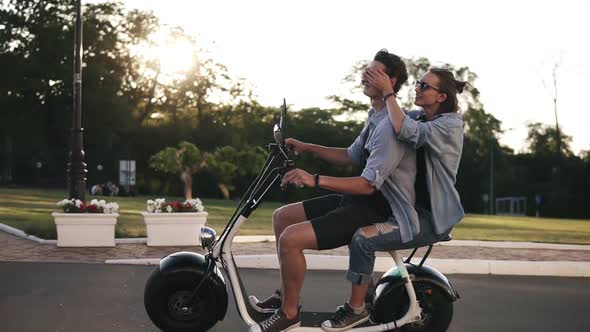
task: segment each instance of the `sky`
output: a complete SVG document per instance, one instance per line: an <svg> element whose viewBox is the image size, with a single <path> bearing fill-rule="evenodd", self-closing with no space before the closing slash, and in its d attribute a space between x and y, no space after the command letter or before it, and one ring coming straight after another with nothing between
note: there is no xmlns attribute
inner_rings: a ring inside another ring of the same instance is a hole
<svg viewBox="0 0 590 332"><path fill-rule="evenodd" d="M319 0L250 0L125 0L127 7L152 10L161 20L162 24L180 26L195 37L200 46L207 49L215 60L227 66L232 75L246 79L263 105L278 106L284 97L294 110L306 107L331 107L325 96L346 94L349 88L341 81L358 61L371 60L375 53L383 48L404 57L427 57L435 64L449 63L458 66L467 66L478 75L475 85L480 91L485 110L501 121L506 132L501 135L501 142L520 152L526 148L527 124L535 121L555 125L552 74L554 64L559 63L557 74L557 105L559 125L567 135L573 136L572 149L577 153L581 150L590 150L590 107L585 104L585 97L590 96L588 78L590 74L590 46L588 34L590 30L590 2L569 0L551 1L473 1Z"/></svg>

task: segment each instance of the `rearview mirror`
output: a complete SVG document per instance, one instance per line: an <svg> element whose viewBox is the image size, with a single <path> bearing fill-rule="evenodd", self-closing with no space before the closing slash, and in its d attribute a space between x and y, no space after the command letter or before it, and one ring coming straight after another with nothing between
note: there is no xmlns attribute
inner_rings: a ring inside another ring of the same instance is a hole
<svg viewBox="0 0 590 332"><path fill-rule="evenodd" d="M274 127L273 132L273 136L275 140L275 141L278 145L283 146L285 145L285 141L284 136L279 125L275 124Z"/></svg>

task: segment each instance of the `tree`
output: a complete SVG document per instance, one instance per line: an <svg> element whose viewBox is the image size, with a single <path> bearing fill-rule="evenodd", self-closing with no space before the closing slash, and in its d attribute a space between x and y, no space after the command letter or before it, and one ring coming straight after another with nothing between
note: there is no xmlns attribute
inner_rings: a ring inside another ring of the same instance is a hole
<svg viewBox="0 0 590 332"><path fill-rule="evenodd" d="M218 187L226 199L230 199L230 191L235 189L233 182L236 177L243 176L251 176L257 174L264 163L266 153L262 148L247 146L237 149L231 146L224 146L211 153L206 155L207 163L207 167L212 171L218 182Z"/></svg>
<svg viewBox="0 0 590 332"><path fill-rule="evenodd" d="M24 182L31 178L33 158L38 159L48 168L48 174L65 176L64 167L70 127L71 127L74 31L74 1L6 0L0 5L0 65L4 70L0 78L0 128L3 134L0 138L0 144L5 155L4 174L11 178L13 168L16 181ZM84 19L84 59L82 105L82 119L85 132L85 148L88 165L113 165L116 153L130 141L125 137L136 125L129 111L135 108L133 99L128 98L122 86L134 60L130 55L129 48L146 38L147 32L154 27L154 18L152 14L136 11L126 11L121 2L106 2L98 4L86 4L83 11ZM114 169L110 167L107 171L114 175Z"/></svg>
<svg viewBox="0 0 590 332"><path fill-rule="evenodd" d="M179 144L179 148L168 147L153 155L150 159L150 167L156 170L166 173L179 175L184 185L184 194L186 199L192 199L192 183L193 175L202 169L206 164L204 156L198 148L192 143L184 141Z"/></svg>
<svg viewBox="0 0 590 332"><path fill-rule="evenodd" d="M564 134L558 127L553 127L539 123L532 123L528 125L528 130L527 141L529 145L528 147L531 152L536 155L545 156L557 155L564 156L572 156L573 153L570 147L572 137ZM557 134L556 131L560 131Z"/></svg>

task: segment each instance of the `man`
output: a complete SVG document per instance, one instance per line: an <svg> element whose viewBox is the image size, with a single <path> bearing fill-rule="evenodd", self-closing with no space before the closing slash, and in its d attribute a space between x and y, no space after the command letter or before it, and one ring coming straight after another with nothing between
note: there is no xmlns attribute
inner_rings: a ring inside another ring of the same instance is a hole
<svg viewBox="0 0 590 332"><path fill-rule="evenodd" d="M321 187L341 194L329 195L284 206L273 213L273 224L280 264L282 284L282 291L277 290L268 300L261 301L250 295L249 300L254 309L261 312L275 312L271 317L251 327L251 331L275 332L287 330L301 325L299 296L303 283L306 266L303 250L308 249L324 250L339 247L350 243L352 237L360 227L375 225L384 232L391 231L396 228L395 220L403 220L412 224L418 220L414 207L415 152L408 146L397 142L388 117L385 99L393 98L407 78L406 66L399 57L381 49L367 68L384 71L389 77L395 92L384 96L380 91L363 79L363 93L371 98L371 106L365 126L353 144L348 148L325 147L292 139L287 139L297 153L311 153L324 160L341 165L358 165L363 170L360 176L344 178L314 175L300 169L291 170L282 178L282 185L292 184L298 187ZM365 322L368 318L368 311L362 306L343 305L335 315L342 316L341 310L346 310L346 319L335 324L326 324L325 328L345 329ZM366 284L367 277L349 269L346 278L354 283Z"/></svg>

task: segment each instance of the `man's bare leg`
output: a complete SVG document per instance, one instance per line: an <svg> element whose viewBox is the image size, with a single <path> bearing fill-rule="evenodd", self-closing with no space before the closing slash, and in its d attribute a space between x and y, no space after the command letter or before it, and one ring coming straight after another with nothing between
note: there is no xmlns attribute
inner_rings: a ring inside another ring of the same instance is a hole
<svg viewBox="0 0 590 332"><path fill-rule="evenodd" d="M296 316L298 312L299 296L302 288L306 270L306 261L302 251L305 249L317 249L317 241L315 233L310 222L307 221L288 226L282 233L279 240L279 251L281 275L283 286L282 311L286 314L287 318L292 318Z"/></svg>
<svg viewBox="0 0 590 332"><path fill-rule="evenodd" d="M302 202L298 202L283 206L275 210L272 215L273 229L275 235L277 252L278 253L279 244L279 240L281 235L286 228L294 224L302 222L307 220L304 208Z"/></svg>

